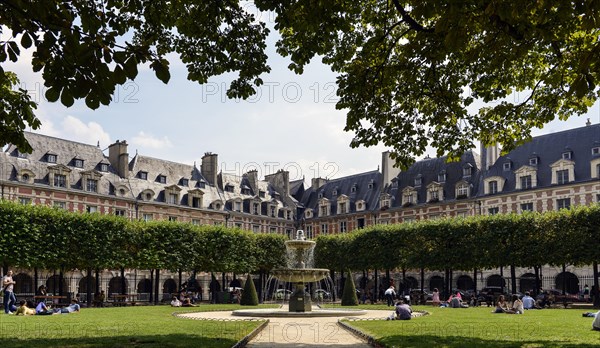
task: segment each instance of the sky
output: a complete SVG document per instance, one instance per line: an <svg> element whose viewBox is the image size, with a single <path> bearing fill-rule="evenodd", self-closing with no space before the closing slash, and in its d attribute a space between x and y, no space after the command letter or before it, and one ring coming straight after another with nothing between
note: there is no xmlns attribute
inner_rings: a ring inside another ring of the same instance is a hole
<svg viewBox="0 0 600 348"><path fill-rule="evenodd" d="M378 169L381 164L381 153L387 149L381 145L367 148L352 149L349 145L353 135L343 131L345 124L345 111L335 109L336 97L335 74L319 60L313 60L301 76L287 70L289 59L280 57L273 49L278 35L272 30L269 39L268 61L273 71L261 77L265 83L258 91L257 95L245 101L227 99L225 93L229 79L222 77L213 78L205 86L187 80L185 66L174 56L168 56L171 63L171 79L167 85L163 84L148 67L140 67L138 77L117 88L111 104L95 110L88 109L83 101L78 101L70 108L46 101L44 97L45 88L40 74L33 73L30 66L31 50L23 52L17 64L3 64L4 69L16 72L21 80L21 87L28 90L34 101L38 102L36 114L43 124L37 133L100 146L103 150L117 140L127 140L130 158L137 154L183 163L200 165L204 152L219 154L219 167L223 172L240 175L251 169L257 169L261 178L280 169L289 170L291 180L304 178L308 184L312 177L335 178ZM534 136L584 126L587 118L593 123L600 123L600 108L597 102L586 115L571 118L567 121L553 121L541 129L532 131ZM257 13L258 18L269 21L268 15ZM0 40L7 40L7 30L3 31ZM435 156L433 150L426 155Z"/></svg>

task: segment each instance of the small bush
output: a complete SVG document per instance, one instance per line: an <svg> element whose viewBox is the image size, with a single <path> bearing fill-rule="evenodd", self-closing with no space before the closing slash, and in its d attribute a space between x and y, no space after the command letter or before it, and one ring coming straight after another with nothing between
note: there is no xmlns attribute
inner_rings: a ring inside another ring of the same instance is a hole
<svg viewBox="0 0 600 348"><path fill-rule="evenodd" d="M251 274L248 274L244 287L244 290L241 297L240 301L240 305L253 306L257 306L259 302L258 301L258 297Z"/></svg>
<svg viewBox="0 0 600 348"><path fill-rule="evenodd" d="M348 271L348 276L345 281L344 286L341 302L341 306L358 306L358 299L356 294L356 290L353 278L351 277L352 273Z"/></svg>

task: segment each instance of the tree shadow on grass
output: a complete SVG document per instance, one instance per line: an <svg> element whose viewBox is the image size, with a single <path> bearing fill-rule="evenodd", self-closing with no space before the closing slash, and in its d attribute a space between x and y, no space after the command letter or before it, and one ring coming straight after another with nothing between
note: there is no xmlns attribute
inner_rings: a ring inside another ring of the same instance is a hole
<svg viewBox="0 0 600 348"><path fill-rule="evenodd" d="M228 348L237 343L237 340L230 338L209 338L196 335L174 334L162 335L127 336L105 337L87 337L65 338L46 338L42 337L31 339L26 339L20 340L16 338L11 338L8 332L4 332L2 336L1 345L3 348L7 347L14 348L47 348L51 347L72 348L78 348L82 347L89 348L138 347L164 348L179 347L195 347Z"/></svg>
<svg viewBox="0 0 600 348"><path fill-rule="evenodd" d="M485 339L472 337L458 336L415 335L390 335L378 340L378 343L382 344L386 347L391 348L432 347L440 347L440 346L452 348L477 347L496 348L529 347L546 347L577 348L598 347L600 344L600 339L597 344L575 343L564 341L553 341L529 340L525 337L522 339L509 341L504 340L500 337Z"/></svg>

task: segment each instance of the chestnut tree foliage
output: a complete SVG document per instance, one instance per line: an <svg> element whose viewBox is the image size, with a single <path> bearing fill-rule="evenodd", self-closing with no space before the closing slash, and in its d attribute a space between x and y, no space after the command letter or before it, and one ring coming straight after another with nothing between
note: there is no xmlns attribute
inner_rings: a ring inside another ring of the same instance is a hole
<svg viewBox="0 0 600 348"><path fill-rule="evenodd" d="M552 1L472 0L450 1L418 0L361 0L357 1L289 0L254 0L256 9L275 12L275 28L281 36L277 43L278 53L291 59L290 69L298 73L315 57L321 58L337 75L339 101L336 108L347 111L346 131L354 133L352 147L382 144L392 149L398 163L407 166L429 146L437 148L437 155L457 158L478 139L487 144L498 142L507 151L530 138L531 128L542 126L557 116L563 119L586 112L598 97L600 49L600 2L593 0ZM230 97L249 97L262 82L260 75L270 70L265 52L268 29L245 8L246 1L224 0L213 1L109 0L74 1L8 0L0 2L0 30L10 29L13 37L0 43L0 62L19 61L21 48L33 48L33 69L43 73L48 99L69 106L77 99L84 99L91 109L110 102L115 86L135 78L140 64L148 64L165 84L169 79L168 53L176 54L188 67L188 79L204 84L209 77L229 72L238 72L227 90ZM22 120L35 128L38 124L30 119L27 100L23 95ZM2 128L0 143L8 141ZM25 139L16 144L27 150ZM20 121L9 118L16 128ZM7 112L2 109L2 122Z"/></svg>
<svg viewBox="0 0 600 348"><path fill-rule="evenodd" d="M229 97L244 98L254 94L254 87L263 84L259 75L270 70L266 63L265 44L268 31L264 23L260 23L236 1L99 0L82 1L36 0L6 0L0 2L0 33L8 38L0 42L0 63L17 62L22 58L22 49L33 49L32 66L34 71L41 72L47 90L45 96L50 102L59 101L68 108L77 99L84 99L88 108L97 109L100 104L109 105L116 86L136 78L140 64L148 64L162 82L166 83L170 80L168 54L176 55L187 67L189 80L204 83L212 76L237 71L226 92ZM32 106L23 91L19 91L20 104L14 106L20 113L20 118L14 117L16 111L0 102L0 147L10 141L24 151L31 151L23 135L23 121L34 129L39 128L39 119L30 117ZM0 64L0 93L4 94L7 84L6 72Z"/></svg>
<svg viewBox="0 0 600 348"><path fill-rule="evenodd" d="M371 146L380 143L395 150L393 155L400 164L409 165L414 157L424 153L428 145L436 148L438 156L447 155L456 159L478 139L487 144L498 142L508 151L529 138L532 127L540 127L557 116L563 119L586 112L598 97L600 73L600 2L593 0L555 1L472 0L450 1L422 0L375 0L341 1L299 0L255 0L259 9L276 11L276 29L282 34L277 46L279 54L291 57L290 69L300 73L313 57L318 56L338 74L338 108L348 111L345 130L356 133L351 146ZM521 99L507 98L514 92L522 92ZM474 109L476 100L487 106Z"/></svg>

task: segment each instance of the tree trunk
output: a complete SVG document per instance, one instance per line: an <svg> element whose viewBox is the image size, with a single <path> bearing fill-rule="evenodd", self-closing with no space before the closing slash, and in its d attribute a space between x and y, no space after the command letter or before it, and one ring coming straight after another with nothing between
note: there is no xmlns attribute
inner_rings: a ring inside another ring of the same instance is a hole
<svg viewBox="0 0 600 348"><path fill-rule="evenodd" d="M59 296L63 296L63 272L61 269L59 272L59 280L58 278L59 285L58 283L59 291Z"/></svg>
<svg viewBox="0 0 600 348"><path fill-rule="evenodd" d="M503 267L500 267L501 284L501 290L503 294L505 291L505 283L503 271Z"/></svg>
<svg viewBox="0 0 600 348"><path fill-rule="evenodd" d="M375 302L379 301L379 284L378 275L378 271L379 270L375 269L374 274L374 296Z"/></svg>
<svg viewBox="0 0 600 348"><path fill-rule="evenodd" d="M534 266L535 280L535 289L533 289L533 296L535 297L539 294L539 290L541 286L540 279L540 273L539 268L538 266Z"/></svg>
<svg viewBox="0 0 600 348"><path fill-rule="evenodd" d="M259 273L259 285L257 291L258 289L258 295L259 303L263 303L263 287L264 277L264 273L265 272L261 271ZM251 279L250 277L249 279Z"/></svg>
<svg viewBox="0 0 600 348"><path fill-rule="evenodd" d="M473 290L476 297L477 294L477 287L478 289L477 282L477 268L475 268L474 271L474 278L473 276L474 282L474 286Z"/></svg>
<svg viewBox="0 0 600 348"><path fill-rule="evenodd" d="M562 281L562 285L561 283L562 289L562 295L565 295L566 293L566 282L567 278L565 273L566 271L566 266L564 263L562 266L562 276L563 274Z"/></svg>
<svg viewBox="0 0 600 348"><path fill-rule="evenodd" d="M124 267L121 267L121 294L123 294L123 295L127 293L126 284L125 275L125 271Z"/></svg>
<svg viewBox="0 0 600 348"><path fill-rule="evenodd" d="M421 268L420 271L420 284L421 292L425 291L424 290L424 268Z"/></svg>
<svg viewBox="0 0 600 348"><path fill-rule="evenodd" d="M149 303L152 303L154 299L154 269L150 269L150 280L151 284L149 294Z"/></svg>
<svg viewBox="0 0 600 348"><path fill-rule="evenodd" d="M594 285L593 287L594 291L592 292L593 298L593 304L594 308L600 308L600 291L598 277L598 263L594 261L593 266Z"/></svg>
<svg viewBox="0 0 600 348"><path fill-rule="evenodd" d="M101 292L100 287L100 283L99 270L97 269L95 269L95 278L96 280L94 292L97 294Z"/></svg>
<svg viewBox="0 0 600 348"><path fill-rule="evenodd" d="M87 285L86 289L87 307L90 308L92 304L92 290L93 284L92 279L92 268L87 268L86 272L87 274Z"/></svg>
<svg viewBox="0 0 600 348"><path fill-rule="evenodd" d="M179 292L178 290L179 294L183 289L182 282L182 271L180 267L178 270L178 278Z"/></svg>
<svg viewBox="0 0 600 348"><path fill-rule="evenodd" d="M155 279L155 304L158 304L159 302L159 294L160 276L160 271L161 270L157 269L155 271L156 276Z"/></svg>
<svg viewBox="0 0 600 348"><path fill-rule="evenodd" d="M511 278L511 282L512 294L516 294L517 292L517 287L516 274L516 270L514 265L512 265L510 266Z"/></svg>
<svg viewBox="0 0 600 348"><path fill-rule="evenodd" d="M38 268L36 268L38 267L34 268L34 289L33 289L35 294L38 295L42 295L37 293L37 290L39 286L38 281L39 281Z"/></svg>

